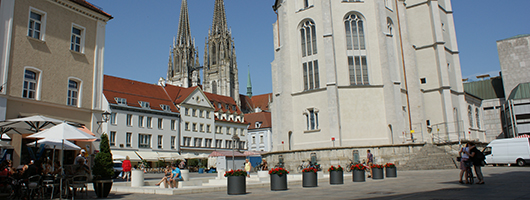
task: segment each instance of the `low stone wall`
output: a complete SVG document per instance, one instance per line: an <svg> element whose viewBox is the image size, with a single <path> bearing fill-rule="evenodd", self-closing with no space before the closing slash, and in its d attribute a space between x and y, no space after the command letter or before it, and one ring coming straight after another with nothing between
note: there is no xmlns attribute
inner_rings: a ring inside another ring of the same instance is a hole
<svg viewBox="0 0 530 200"><path fill-rule="evenodd" d="M420 151L427 143L417 143L413 144L384 145L376 146L358 146L346 147L326 148L310 149L286 151L270 152L261 155L267 160L269 167L273 167L278 164L280 155L283 156L284 167L291 172L296 173L298 166L302 164L302 161L309 161L311 158L311 153L315 153L317 158L317 163L321 165L322 170L326 173L328 168L332 165L335 166L340 165L344 167L353 159L353 151L356 150L359 152L359 161L362 162L367 158L367 150L370 150L374 157L374 163L377 164L394 163L398 168L398 170L415 169L434 169L427 164L431 158L427 157L424 164L416 162L412 162L411 159L417 159L418 155L422 155L426 153ZM431 145L427 148L436 148L437 153L446 154L443 156L449 159L457 156L460 145L457 141L456 142L448 143ZM481 143L476 145L481 149L486 145ZM412 168L406 164L407 163L416 165ZM434 155L431 160L435 161L437 159ZM452 167L449 165L445 168Z"/></svg>

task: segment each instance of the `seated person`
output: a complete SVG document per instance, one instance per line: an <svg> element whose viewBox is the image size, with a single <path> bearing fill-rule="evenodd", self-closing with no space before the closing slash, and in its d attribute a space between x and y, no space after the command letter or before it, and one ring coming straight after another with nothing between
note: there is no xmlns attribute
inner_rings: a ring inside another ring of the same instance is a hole
<svg viewBox="0 0 530 200"><path fill-rule="evenodd" d="M169 180L170 182L171 188L177 188L178 186L178 181L182 180L180 169L178 168L176 164L173 164L172 167L172 172L171 176Z"/></svg>
<svg viewBox="0 0 530 200"><path fill-rule="evenodd" d="M170 185L169 178L170 180L172 173L172 169L168 166L170 165L166 166L165 171L164 169L165 174L163 178L155 185L158 186L163 182L165 182L165 186L166 188Z"/></svg>

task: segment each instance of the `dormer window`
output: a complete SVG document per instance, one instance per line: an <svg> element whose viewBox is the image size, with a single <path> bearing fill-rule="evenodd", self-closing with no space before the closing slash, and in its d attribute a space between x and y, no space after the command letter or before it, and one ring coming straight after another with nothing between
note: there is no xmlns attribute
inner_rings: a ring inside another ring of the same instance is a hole
<svg viewBox="0 0 530 200"><path fill-rule="evenodd" d="M115 100L117 104L122 105L127 105L127 100L124 98L115 97Z"/></svg>
<svg viewBox="0 0 530 200"><path fill-rule="evenodd" d="M229 110L229 106L230 105L226 104L225 105L226 110Z"/></svg>
<svg viewBox="0 0 530 200"><path fill-rule="evenodd" d="M236 106L234 104L232 107L233 111L237 111Z"/></svg>
<svg viewBox="0 0 530 200"><path fill-rule="evenodd" d="M260 128L262 124L262 122L256 122L255 124L255 128Z"/></svg>
<svg viewBox="0 0 530 200"><path fill-rule="evenodd" d="M167 111L171 111L170 108L170 106L168 105L160 104L160 108L161 106L162 110Z"/></svg>
<svg viewBox="0 0 530 200"><path fill-rule="evenodd" d="M146 108L149 109L150 107L150 103L148 102L140 101L138 102L142 108Z"/></svg>
<svg viewBox="0 0 530 200"><path fill-rule="evenodd" d="M222 104L220 103L219 102L217 107L220 109L222 108Z"/></svg>

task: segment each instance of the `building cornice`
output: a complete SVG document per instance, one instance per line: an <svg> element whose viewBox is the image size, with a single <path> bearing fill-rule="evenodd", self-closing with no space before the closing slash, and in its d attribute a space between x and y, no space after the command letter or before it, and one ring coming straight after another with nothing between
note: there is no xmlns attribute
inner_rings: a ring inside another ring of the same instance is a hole
<svg viewBox="0 0 530 200"><path fill-rule="evenodd" d="M125 111L129 111L145 113L160 115L170 116L180 118L180 113L170 112L154 110L150 109L140 108L128 106L124 106L116 104L109 104L110 108L113 109L121 110Z"/></svg>
<svg viewBox="0 0 530 200"><path fill-rule="evenodd" d="M82 14L91 18L102 21L107 22L112 19L112 16L109 17L102 14L94 11L85 7L75 3L67 0L49 0L56 3L62 6L74 11Z"/></svg>

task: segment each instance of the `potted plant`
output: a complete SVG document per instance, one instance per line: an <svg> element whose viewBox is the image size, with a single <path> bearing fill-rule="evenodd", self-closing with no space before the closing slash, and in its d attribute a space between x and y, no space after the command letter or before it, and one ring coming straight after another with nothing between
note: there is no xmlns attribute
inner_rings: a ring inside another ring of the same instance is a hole
<svg viewBox="0 0 530 200"><path fill-rule="evenodd" d="M330 171L330 184L343 184L343 172L344 170L339 164L338 167L331 166L328 170L329 173Z"/></svg>
<svg viewBox="0 0 530 200"><path fill-rule="evenodd" d="M383 171L384 165L373 164L371 167L372 169L372 179L384 179L384 173Z"/></svg>
<svg viewBox="0 0 530 200"><path fill-rule="evenodd" d="M385 166L385 171L386 177L397 177L397 169L395 165L396 164L390 163L386 163Z"/></svg>
<svg viewBox="0 0 530 200"><path fill-rule="evenodd" d="M287 190L287 175L290 172L283 168L278 167L280 168L274 168L270 170L269 169L270 181L270 186L271 190Z"/></svg>
<svg viewBox="0 0 530 200"><path fill-rule="evenodd" d="M111 190L113 182L112 177L114 173L112 156L109 145L109 140L107 134L102 134L101 138L100 147L100 151L96 155L94 162L94 167L92 168L93 180L93 187L95 191L98 198L106 198L109 194Z"/></svg>
<svg viewBox="0 0 530 200"><path fill-rule="evenodd" d="M353 182L364 182L365 180L365 172L367 168L365 165L358 163L360 164L352 165L351 168L353 176Z"/></svg>
<svg viewBox="0 0 530 200"><path fill-rule="evenodd" d="M313 167L309 167L302 170L303 183L303 187L317 187L318 180L317 173L317 169Z"/></svg>
<svg viewBox="0 0 530 200"><path fill-rule="evenodd" d="M246 171L242 170L243 169L240 169L236 170L232 170L225 172L224 176L227 177L227 192L229 195L242 194L246 194L246 175L247 177Z"/></svg>

